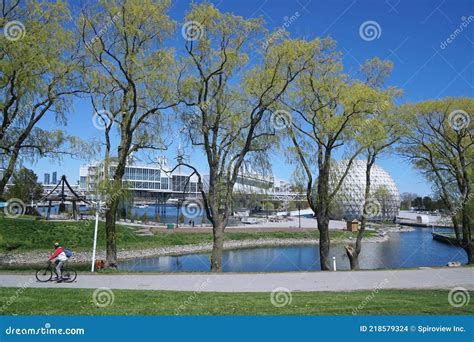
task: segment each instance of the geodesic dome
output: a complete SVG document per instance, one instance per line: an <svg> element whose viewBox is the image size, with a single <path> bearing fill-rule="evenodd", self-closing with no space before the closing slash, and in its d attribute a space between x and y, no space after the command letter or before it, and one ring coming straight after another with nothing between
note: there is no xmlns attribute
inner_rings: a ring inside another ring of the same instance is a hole
<svg viewBox="0 0 474 342"><path fill-rule="evenodd" d="M366 162L362 160L355 160L352 165L337 194L332 207L332 213L334 218L343 218L347 220L359 219L363 216L364 202L364 198L366 182ZM392 177L382 168L374 163L371 169L371 181L370 198L366 210L366 215L369 220L391 220L398 215L400 204L400 198L398 189ZM342 175L348 165L348 161L344 160L335 163L332 168L331 181L331 188L334 189L335 185Z"/></svg>

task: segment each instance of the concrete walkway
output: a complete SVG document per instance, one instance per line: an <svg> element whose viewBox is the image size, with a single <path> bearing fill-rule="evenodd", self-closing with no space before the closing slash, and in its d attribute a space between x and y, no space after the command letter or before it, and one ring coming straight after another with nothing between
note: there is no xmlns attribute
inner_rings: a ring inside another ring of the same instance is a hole
<svg viewBox="0 0 474 342"><path fill-rule="evenodd" d="M230 292L270 292L278 288L283 288L293 291L340 291L386 289L450 289L454 287L461 287L474 291L474 268L444 268L438 269L364 271L316 272L263 273L233 273L213 274L207 273L183 274L134 274L112 275L79 275L75 283L57 283L53 282L43 283L38 283L33 275L9 274L0 274L0 287L71 288L88 288L93 289L101 287L117 289L161 290L184 291Z"/></svg>

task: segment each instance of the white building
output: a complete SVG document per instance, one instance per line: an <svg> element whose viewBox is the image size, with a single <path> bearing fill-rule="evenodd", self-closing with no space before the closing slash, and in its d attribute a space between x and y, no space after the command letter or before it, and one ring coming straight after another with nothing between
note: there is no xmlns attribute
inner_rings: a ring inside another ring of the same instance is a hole
<svg viewBox="0 0 474 342"><path fill-rule="evenodd" d="M163 158L155 165L140 165L133 163L126 165L122 182L123 187L133 191L135 196L142 197L153 197L153 194L162 194L169 198L179 194L186 193L186 196L194 197L199 194L198 185L197 187L198 179L196 175L190 176L190 172L184 172L179 168L172 172ZM98 176L103 176L104 172L104 166L99 161L80 167L80 175L79 188L92 194L96 190ZM110 180L112 180L116 170L117 164L112 162L109 167Z"/></svg>

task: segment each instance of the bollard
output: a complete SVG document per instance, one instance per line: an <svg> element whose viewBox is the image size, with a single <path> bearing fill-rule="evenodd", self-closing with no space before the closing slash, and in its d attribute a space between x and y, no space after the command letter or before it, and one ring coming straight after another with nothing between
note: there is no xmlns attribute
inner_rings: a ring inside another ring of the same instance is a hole
<svg viewBox="0 0 474 342"><path fill-rule="evenodd" d="M332 257L333 263L333 271L337 271L336 262L336 258L334 257Z"/></svg>

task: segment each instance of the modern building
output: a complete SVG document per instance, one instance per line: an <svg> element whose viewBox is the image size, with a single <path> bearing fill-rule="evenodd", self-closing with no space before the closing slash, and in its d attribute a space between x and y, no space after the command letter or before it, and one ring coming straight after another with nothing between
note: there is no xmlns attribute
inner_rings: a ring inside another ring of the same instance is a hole
<svg viewBox="0 0 474 342"><path fill-rule="evenodd" d="M50 183L50 175L49 173L45 173L44 175L44 179L43 184L45 185L49 185Z"/></svg>
<svg viewBox="0 0 474 342"><path fill-rule="evenodd" d="M144 200L151 200L159 198L162 202L171 198L175 198L179 199L183 198L183 193L188 197L197 197L199 194L198 185L198 177L194 175L190 177L190 173L178 168L172 172L170 167L166 164L166 159L161 158L156 165L140 165L130 162L127 164L122 182L124 187L131 191L135 199ZM80 176L79 189L93 195L97 186L97 178L104 176L104 164L96 162L80 167ZM111 162L108 172L111 181L116 170L117 164Z"/></svg>
<svg viewBox="0 0 474 342"><path fill-rule="evenodd" d="M131 191L135 200L150 201L158 199L161 201L166 201L170 199L178 199L198 197L201 196L198 186L198 175L191 175L190 170L184 167L179 167L172 172L165 158L161 157L155 165L140 165L130 161L125 168L125 173L123 179L123 186ZM269 199L278 200L293 200L300 195L291 191L290 183L286 181L276 179L272 176L259 176L258 174L250 172L244 172L238 176L237 181L234 187L234 191L240 193L265 194ZM103 176L104 172L103 165L98 162L80 167L80 176L79 187L80 191L94 195L97 184L98 175ZM203 187L206 189L209 182L209 175L202 174ZM112 163L109 167L109 173L111 180L117 165Z"/></svg>
<svg viewBox="0 0 474 342"><path fill-rule="evenodd" d="M57 176L57 172L53 172L52 175L52 184L56 184L58 183Z"/></svg>
<svg viewBox="0 0 474 342"><path fill-rule="evenodd" d="M360 219L363 215L366 180L366 162L361 160L355 160L352 165L339 190L332 208L332 214L333 218L338 219L343 218L347 220ZM371 182L370 197L367 208L366 213L369 220L392 220L398 215L400 207L400 200L399 191L392 177L382 168L374 163L371 170ZM331 180L331 188L334 189L348 165L348 161L344 160L336 163L334 169Z"/></svg>

